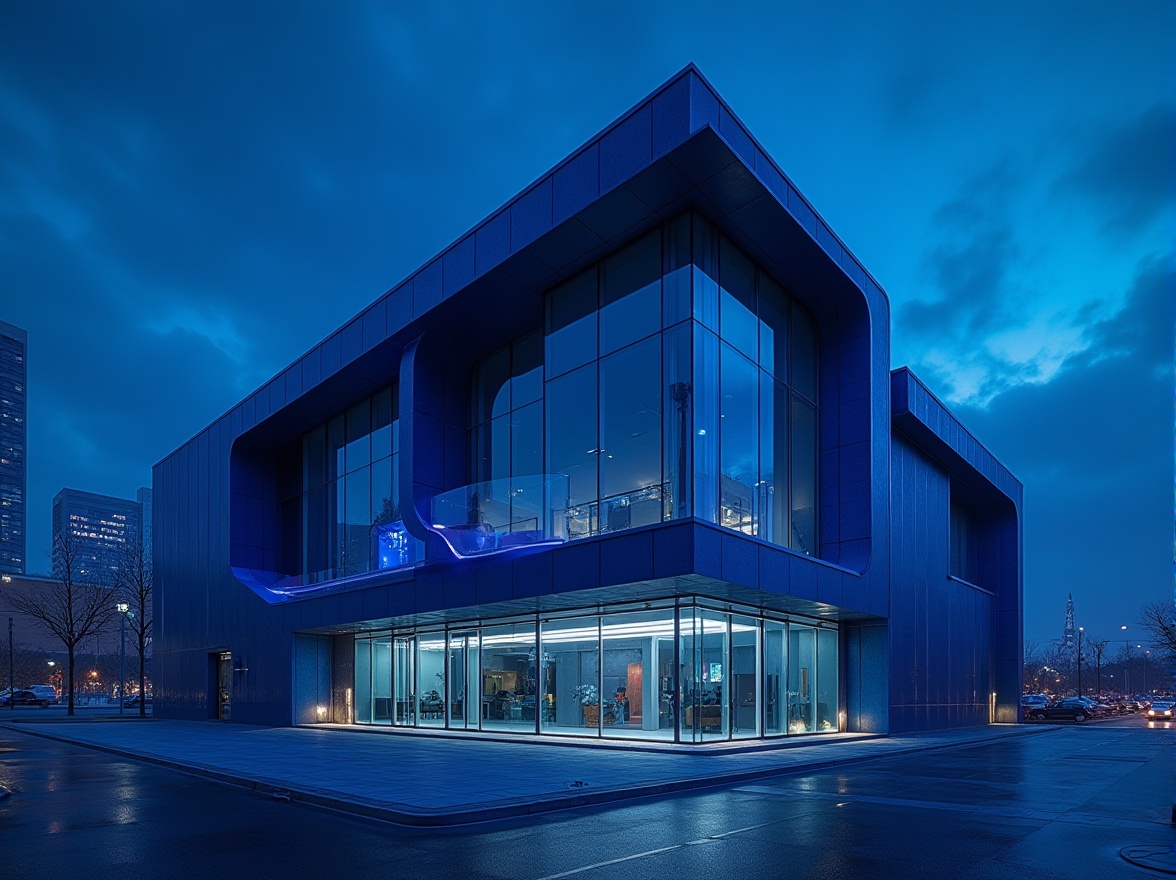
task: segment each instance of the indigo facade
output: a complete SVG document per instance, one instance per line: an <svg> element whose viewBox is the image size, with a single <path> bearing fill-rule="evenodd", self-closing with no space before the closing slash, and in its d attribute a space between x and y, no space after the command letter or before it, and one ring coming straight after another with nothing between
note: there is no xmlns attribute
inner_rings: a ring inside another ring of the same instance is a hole
<svg viewBox="0 0 1176 880"><path fill-rule="evenodd" d="M1021 602L1020 485L907 370L890 371L887 298L692 66L156 467L154 540L157 589L156 714L271 724L324 722L689 742L855 731L899 731L1017 720L1020 689Z"/></svg>

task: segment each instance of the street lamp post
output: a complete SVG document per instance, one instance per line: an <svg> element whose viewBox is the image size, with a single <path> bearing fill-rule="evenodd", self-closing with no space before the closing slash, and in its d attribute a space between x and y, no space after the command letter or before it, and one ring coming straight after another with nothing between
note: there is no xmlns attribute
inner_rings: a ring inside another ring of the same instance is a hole
<svg viewBox="0 0 1176 880"><path fill-rule="evenodd" d="M1082 697L1082 636L1084 631L1084 627L1079 627L1077 639L1077 674L1078 696Z"/></svg>
<svg viewBox="0 0 1176 880"><path fill-rule="evenodd" d="M9 616L8 621L9 661L9 704L10 710L15 711L15 702L14 697L15 693L14 674L13 632L13 618Z"/></svg>
<svg viewBox="0 0 1176 880"><path fill-rule="evenodd" d="M1124 637L1125 645L1124 681L1123 693L1125 697L1129 691L1129 673L1130 651L1130 640ZM1125 635L1128 628L1126 625L1121 625L1120 629Z"/></svg>
<svg viewBox="0 0 1176 880"><path fill-rule="evenodd" d="M124 714L125 704L125 629L126 617L130 606L126 603L117 603L116 607L120 618L120 653L119 676L119 712L120 716Z"/></svg>

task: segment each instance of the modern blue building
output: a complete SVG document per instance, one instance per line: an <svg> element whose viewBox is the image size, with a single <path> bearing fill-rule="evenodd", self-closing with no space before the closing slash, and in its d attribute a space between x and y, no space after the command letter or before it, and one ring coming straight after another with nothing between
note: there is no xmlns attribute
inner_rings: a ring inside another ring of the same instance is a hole
<svg viewBox="0 0 1176 880"><path fill-rule="evenodd" d="M1021 682L1021 485L912 374L889 366L889 306L883 292L693 66L689 67L154 468L157 716L283 725L321 722L693 743L850 731L894 732L1017 720Z"/></svg>

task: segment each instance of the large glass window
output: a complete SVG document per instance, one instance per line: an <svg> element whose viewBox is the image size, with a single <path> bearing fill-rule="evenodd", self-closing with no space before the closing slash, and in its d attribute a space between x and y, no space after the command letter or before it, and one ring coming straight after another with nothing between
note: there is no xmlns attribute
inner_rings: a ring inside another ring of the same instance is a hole
<svg viewBox="0 0 1176 880"><path fill-rule="evenodd" d="M726 527L753 536L758 534L759 507L758 474L759 461L758 400L758 370L754 364L729 345L723 344L721 355L720 443L721 459L720 523Z"/></svg>
<svg viewBox="0 0 1176 880"><path fill-rule="evenodd" d="M592 616L542 622L541 633L544 690L541 696L540 729L546 733L599 736L600 724L600 672L599 617Z"/></svg>
<svg viewBox="0 0 1176 880"><path fill-rule="evenodd" d="M598 400L596 364L592 364L550 382L547 387L548 413L548 459L550 472L566 475L568 479L567 518L567 535L572 538L595 534L598 530L597 502L599 453L597 410L592 403Z"/></svg>
<svg viewBox="0 0 1176 880"><path fill-rule="evenodd" d="M546 340L546 356L547 376L551 378L594 360L597 356L598 312L597 268L594 266L560 285L548 294L548 330Z"/></svg>
<svg viewBox="0 0 1176 880"><path fill-rule="evenodd" d="M391 699L393 712L392 723L397 726L415 726L417 719L416 661L416 638L412 636L391 638L392 666L392 682Z"/></svg>
<svg viewBox="0 0 1176 880"><path fill-rule="evenodd" d="M682 742L700 742L703 723L701 706L703 697L702 674L702 622L699 610L688 606L679 612L678 627L678 654L679 664L677 680L677 714L679 722L679 737Z"/></svg>
<svg viewBox="0 0 1176 880"><path fill-rule="evenodd" d="M535 733L540 664L536 652L535 626L533 622L484 627L481 639L481 664L483 704L482 728L527 733Z"/></svg>
<svg viewBox="0 0 1176 880"><path fill-rule="evenodd" d="M608 736L640 739L672 739L672 722L668 700L663 702L663 689L673 671L673 609L631 613L611 614L602 617L602 633L601 705L603 732Z"/></svg>
<svg viewBox="0 0 1176 880"><path fill-rule="evenodd" d="M838 678L839 662L838 633L832 630L820 629L817 633L817 673L815 719L817 732L836 732L839 728L839 682Z"/></svg>
<svg viewBox="0 0 1176 880"><path fill-rule="evenodd" d="M657 331L661 324L661 282L662 268L660 230L655 230L604 260L601 267L600 350L603 355L614 351Z"/></svg>
<svg viewBox="0 0 1176 880"><path fill-rule="evenodd" d="M350 407L346 412L305 434L302 441L303 474L302 507L302 581L312 583L357 575L374 570L395 569L421 559L422 546L405 531L396 502L397 495L398 417L394 387L388 387Z"/></svg>
<svg viewBox="0 0 1176 880"><path fill-rule="evenodd" d="M792 464L791 505L792 532L789 544L792 548L808 555L817 555L816 518L817 478L816 470L817 430L815 406L793 393L792 400L791 460Z"/></svg>
<svg viewBox="0 0 1176 880"><path fill-rule="evenodd" d="M664 361L663 386L668 393L663 399L663 433L665 440L663 459L665 478L665 519L676 519L691 516L692 464L692 409L693 391L691 369L691 348L690 323L684 322L667 330L663 335L663 351Z"/></svg>
<svg viewBox="0 0 1176 880"><path fill-rule="evenodd" d="M355 664L354 695L355 717L357 723L372 723L372 688L371 673L372 659L371 640L366 638L355 640Z"/></svg>
<svg viewBox="0 0 1176 880"><path fill-rule="evenodd" d="M762 691L764 707L764 734L769 736L787 733L787 675L787 625L782 621L768 619L764 621L763 638L763 676Z"/></svg>
<svg viewBox="0 0 1176 880"><path fill-rule="evenodd" d="M760 731L760 680L758 668L760 661L760 633L757 619L733 615L731 625L731 642L729 699L731 703L731 737L737 739L758 737Z"/></svg>
<svg viewBox="0 0 1176 880"><path fill-rule="evenodd" d="M601 531L611 531L655 523L662 519L662 459L661 346L659 337L654 337L602 359L600 367L600 445L597 455L600 465L600 494L604 507L601 513Z"/></svg>
<svg viewBox="0 0 1176 880"><path fill-rule="evenodd" d="M572 539L692 515L809 554L818 553L817 392L818 339L814 317L734 243L699 214L687 212L548 291L546 327L488 356L476 367L471 390L474 401L471 437L472 483L557 473L569 479L562 533Z"/></svg>
<svg viewBox="0 0 1176 880"><path fill-rule="evenodd" d="M459 625L444 632L395 632L355 639L356 722L429 728L476 729L562 735L670 741L701 742L839 730L839 644L837 630L686 604L677 609L668 603L663 607L543 619L530 618L505 624Z"/></svg>
<svg viewBox="0 0 1176 880"><path fill-rule="evenodd" d="M466 632L451 632L449 636L448 675L446 686L450 728L478 728L481 709L479 674L479 638L476 629Z"/></svg>
<svg viewBox="0 0 1176 880"><path fill-rule="evenodd" d="M789 630L789 719L788 732L793 734L811 732L816 728L814 690L816 668L815 629L791 623Z"/></svg>
<svg viewBox="0 0 1176 880"><path fill-rule="evenodd" d="M757 357L757 341L758 331L755 311L756 289L756 269L752 261L727 238L722 236L720 252L721 295L720 300L720 333L723 339L754 361Z"/></svg>

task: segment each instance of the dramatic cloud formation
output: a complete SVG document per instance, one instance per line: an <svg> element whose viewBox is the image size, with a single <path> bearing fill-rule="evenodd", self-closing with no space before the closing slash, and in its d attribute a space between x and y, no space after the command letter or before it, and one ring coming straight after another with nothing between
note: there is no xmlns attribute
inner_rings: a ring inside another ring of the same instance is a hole
<svg viewBox="0 0 1176 880"><path fill-rule="evenodd" d="M1093 199L1103 218L1103 227L1120 240L1145 230L1171 209L1176 192L1176 169L1171 148L1176 135L1176 106L1168 104L1155 106L1111 132L1091 150L1081 163L1058 181L1060 191L1073 191Z"/></svg>
<svg viewBox="0 0 1176 880"><path fill-rule="evenodd" d="M775 3L725 9L685 0L669 15L658 5L479 4L289 3L128 5L71 3L50 6L17 0L0 7L0 318L30 331L30 565L43 566L52 496L64 486L124 496L149 483L152 465L540 175L689 61L695 61L887 291L895 318L892 361L914 367L1026 484L1026 631L1037 640L1054 636L1071 589L1082 616L1113 595L1119 606L1102 614L1129 622L1137 605L1162 596L1169 578L1157 575L1171 458L1157 438L1170 428L1170 364L1171 321L1158 315L1171 291L1173 106L1164 66L1176 13L1163 4L996 3L982 12L926 3Z"/></svg>
<svg viewBox="0 0 1176 880"><path fill-rule="evenodd" d="M1176 266L1168 259L1144 263L1123 309L1111 318L1088 326L1084 350L1068 359L1049 383L1018 385L995 397L985 409L960 408L961 417L1026 484L1026 584L1026 619L1053 622L1053 630L1034 628L1033 638L1057 638L1064 621L1057 597L1075 589L1078 622L1102 637L1110 635L1122 624L1133 624L1138 610L1122 597L1147 595L1151 584L1158 596L1171 577L1167 552L1172 540L1171 488L1172 330L1176 323Z"/></svg>

